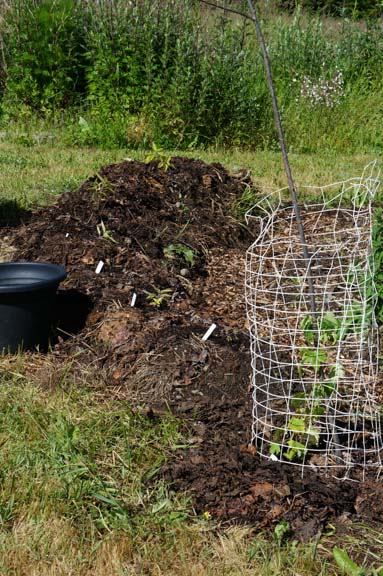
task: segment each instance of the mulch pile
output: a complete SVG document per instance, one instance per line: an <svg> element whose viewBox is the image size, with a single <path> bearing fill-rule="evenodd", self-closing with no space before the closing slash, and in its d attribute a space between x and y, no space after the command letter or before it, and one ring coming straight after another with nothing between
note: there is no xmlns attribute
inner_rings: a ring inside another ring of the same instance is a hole
<svg viewBox="0 0 383 576"><path fill-rule="evenodd" d="M156 416L165 404L184 420L191 448L178 451L161 472L176 490L188 490L198 513L207 511L218 520L247 521L259 528L272 527L283 518L288 520L295 537L306 541L320 532L327 521L359 519L380 521L383 511L383 487L371 478L363 483L333 480L310 470L302 478L300 468L261 460L249 443L251 432L251 373L249 343L245 321L244 284L244 254L257 231L248 229L233 217L233 207L251 184L247 176L231 176L221 165L176 157L166 173L154 162L147 164L130 161L105 167L76 191L62 196L56 204L38 210L7 232L17 250L15 260L51 261L66 267L68 276L60 291L58 302L58 337L53 355L81 358L80 350L103 375L105 387L119 388L137 406L144 406ZM217 327L206 343L201 338L213 322ZM105 264L100 274L94 272L100 260ZM135 294L135 307L130 305Z"/></svg>

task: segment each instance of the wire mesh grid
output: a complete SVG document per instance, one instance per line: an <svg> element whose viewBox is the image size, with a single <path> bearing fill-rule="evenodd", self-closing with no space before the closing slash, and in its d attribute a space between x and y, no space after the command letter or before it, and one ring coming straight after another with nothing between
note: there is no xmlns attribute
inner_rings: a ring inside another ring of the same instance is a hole
<svg viewBox="0 0 383 576"><path fill-rule="evenodd" d="M316 203L301 206L303 225L309 250L316 305L316 315L311 310L307 266L304 261L293 208L284 202L285 189L270 195L246 214L249 223L255 217L260 225L259 236L246 253L246 303L250 331L253 380L253 441L263 457L300 466L333 469L334 474L345 474L354 466L381 468L383 449L381 428L383 393L378 367L378 332L375 317L377 293L374 281L374 264L372 250L372 203L380 181L380 173L375 162L366 167L361 177L323 187L306 187L306 194L312 194Z"/></svg>

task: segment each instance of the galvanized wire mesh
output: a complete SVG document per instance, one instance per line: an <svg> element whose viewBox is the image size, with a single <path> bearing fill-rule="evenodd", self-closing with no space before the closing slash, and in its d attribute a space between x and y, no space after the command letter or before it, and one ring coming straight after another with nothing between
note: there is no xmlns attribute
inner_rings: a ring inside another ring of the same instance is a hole
<svg viewBox="0 0 383 576"><path fill-rule="evenodd" d="M285 190L270 195L248 213L248 222L255 218L259 221L261 229L258 238L248 250L246 264L246 301L251 340L253 380L253 440L262 456L304 467L311 466L329 469L340 469L342 475L355 465L381 467L383 443L381 426L383 397L383 389L378 370L378 334L375 317L377 294L374 278L374 260L372 250L372 203L379 184L379 172L374 162L367 167L361 177L326 186L306 189L305 196L315 197L315 203L301 206L303 224L310 255L317 311L314 318L310 308L307 267L302 258L293 207L285 203Z"/></svg>

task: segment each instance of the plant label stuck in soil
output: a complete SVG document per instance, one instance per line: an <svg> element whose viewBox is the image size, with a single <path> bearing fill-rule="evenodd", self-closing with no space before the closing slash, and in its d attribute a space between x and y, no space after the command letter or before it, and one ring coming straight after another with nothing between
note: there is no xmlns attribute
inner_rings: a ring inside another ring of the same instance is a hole
<svg viewBox="0 0 383 576"><path fill-rule="evenodd" d="M203 336L202 339L202 341L206 341L212 334L216 328L217 327L216 324L213 323Z"/></svg>

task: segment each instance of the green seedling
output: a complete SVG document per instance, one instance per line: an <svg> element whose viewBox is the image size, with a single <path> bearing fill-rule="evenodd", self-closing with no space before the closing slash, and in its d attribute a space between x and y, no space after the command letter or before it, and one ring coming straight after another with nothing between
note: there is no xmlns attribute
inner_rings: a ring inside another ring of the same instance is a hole
<svg viewBox="0 0 383 576"><path fill-rule="evenodd" d="M272 455L279 455L281 452L281 446L280 444L276 442L272 442L269 447L269 453Z"/></svg>
<svg viewBox="0 0 383 576"><path fill-rule="evenodd" d="M319 320L318 333L318 339L321 344L336 343L339 339L341 324L339 320L332 312L328 312ZM315 334L311 315L306 315L300 323L300 328L303 330L306 341L311 344L315 341Z"/></svg>
<svg viewBox="0 0 383 576"><path fill-rule="evenodd" d="M185 203L181 202L180 201L178 206L179 210L185 213L189 211L190 210L188 206Z"/></svg>
<svg viewBox="0 0 383 576"><path fill-rule="evenodd" d="M328 367L328 352L323 348L302 347L299 351L301 363L297 370L301 376L303 370L321 374L321 381L315 384L309 394L303 392L295 394L291 401L291 408L296 412L289 421L285 432L290 436L287 442L288 450L283 454L287 460L303 459L309 448L319 444L320 436L320 428L313 424L313 419L324 415L325 411L324 401L329 399L337 389L339 380L344 377L345 373L342 365L338 363ZM354 318L359 318L359 310L357 303L352 303L352 324L348 323L351 315L346 315L346 322L340 322L332 312L327 313L320 319L319 342L323 344L332 344L337 342L343 334L349 331L351 326L355 326ZM302 320L299 327L303 330L307 344L312 344L315 340L315 336L311 316L307 315ZM280 443L280 435L275 435L269 449L270 455L277 455L281 454L282 447Z"/></svg>
<svg viewBox="0 0 383 576"><path fill-rule="evenodd" d="M307 415L301 417L293 416L290 420L285 431L290 437L287 442L288 450L283 454L285 458L291 461L297 459L302 460L310 447L318 444L320 437L320 430L318 427L311 425L311 418ZM278 429L274 441L270 444L269 451L271 455L281 455L282 445L278 442L281 439L282 431Z"/></svg>
<svg viewBox="0 0 383 576"><path fill-rule="evenodd" d="M303 365L308 365L309 368L314 370L315 373L317 373L323 364L327 363L327 354L324 349L308 348L305 347L300 349L300 353L301 361ZM301 368L307 368L307 366L301 366Z"/></svg>
<svg viewBox="0 0 383 576"><path fill-rule="evenodd" d="M112 183L106 177L102 176L98 173L95 176L95 181L92 185L93 196L96 201L102 201L107 199L111 195L116 191Z"/></svg>
<svg viewBox="0 0 383 576"><path fill-rule="evenodd" d="M318 445L320 438L320 427L312 424L313 418L322 416L325 412L323 401L331 397L334 392L337 388L339 379L344 377L345 373L342 365L337 363L329 368L327 378L313 387L311 394L301 393L297 393L291 400L291 406L295 411L296 414L291 417L288 423L286 431L291 437L287 442L288 450L284 453L284 457L291 461L295 459L303 459L310 447ZM280 442L281 432L279 430L269 448L270 455L280 455L282 448ZM317 356L317 349L313 356L312 367L315 371L318 367ZM325 360L324 353L319 357L323 361ZM318 351L326 353L323 349Z"/></svg>
<svg viewBox="0 0 383 576"><path fill-rule="evenodd" d="M352 301L347 305L341 327L339 333L339 340L343 340L346 335L352 333L358 333L362 331L363 326L369 325L371 319L372 311L364 311L362 302L357 301Z"/></svg>
<svg viewBox="0 0 383 576"><path fill-rule="evenodd" d="M340 363L336 363L329 368L328 375L328 379L324 380L321 384L316 386L314 389L314 394L316 398L327 398L331 396L338 387L338 383L341 378L344 378L345 374L343 367Z"/></svg>
<svg viewBox="0 0 383 576"><path fill-rule="evenodd" d="M155 287L153 293L147 293L146 298L149 302L149 305L154 307L159 308L172 297L172 293L171 289L162 289Z"/></svg>
<svg viewBox="0 0 383 576"><path fill-rule="evenodd" d="M101 222L96 226L97 232L99 236L101 238L116 244L118 243L114 238L110 230L107 229L102 219Z"/></svg>
<svg viewBox="0 0 383 576"><path fill-rule="evenodd" d="M283 518L275 527L274 530L274 535L279 545L280 545L287 534L289 533L290 529L290 525L288 521Z"/></svg>
<svg viewBox="0 0 383 576"><path fill-rule="evenodd" d="M191 267L193 267L195 263L196 257L196 253L193 249L186 245L181 243L173 243L175 244L170 244L163 249L164 255L168 260L174 260L177 256L181 256L185 262L187 264Z"/></svg>
<svg viewBox="0 0 383 576"><path fill-rule="evenodd" d="M288 431L292 434L292 438L288 440L287 445L290 447L284 455L287 459L291 461L295 459L303 459L307 452L308 447L319 443L320 433L320 429L308 423L303 418L292 417L289 422L288 427Z"/></svg>
<svg viewBox="0 0 383 576"><path fill-rule="evenodd" d="M331 312L326 313L319 321L318 332L318 340L323 345L327 344L332 345L342 340L350 333L359 333L363 325L368 325L372 314L367 312L363 318L364 311L362 302L354 300L346 304L344 311L342 316L337 317ZM306 315L300 323L300 327L304 334L306 342L310 344L315 341L315 333L313 327L312 319L311 315Z"/></svg>
<svg viewBox="0 0 383 576"><path fill-rule="evenodd" d="M159 147L153 142L152 145L152 150L145 158L145 163L149 163L152 161L157 161L158 167L165 171L167 171L172 165L171 160L171 156L166 154L163 149Z"/></svg>
<svg viewBox="0 0 383 576"><path fill-rule="evenodd" d="M291 461L295 459L303 460L303 459L307 452L307 447L303 444L300 442L290 439L287 443L289 447L288 451L283 455L290 461Z"/></svg>
<svg viewBox="0 0 383 576"><path fill-rule="evenodd" d="M319 429L313 426L307 424L302 418L292 417L288 425L288 430L295 434L303 436L303 435L308 436L312 438L316 445L319 441Z"/></svg>

